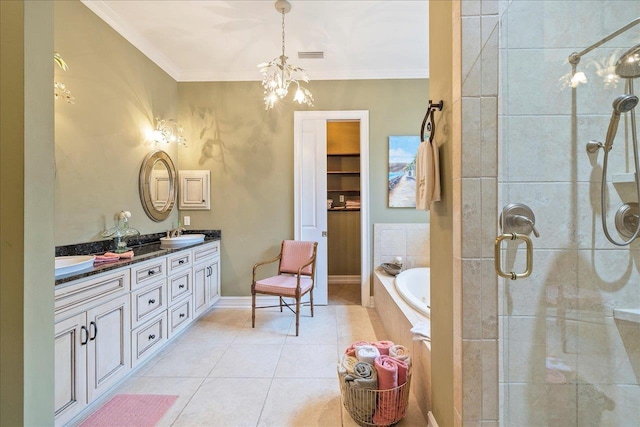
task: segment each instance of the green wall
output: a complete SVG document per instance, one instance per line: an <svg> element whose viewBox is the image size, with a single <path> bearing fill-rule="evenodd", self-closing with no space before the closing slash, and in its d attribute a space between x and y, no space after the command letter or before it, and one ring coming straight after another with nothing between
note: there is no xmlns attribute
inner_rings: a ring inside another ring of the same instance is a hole
<svg viewBox="0 0 640 427"><path fill-rule="evenodd" d="M0 425L7 426L19 425L36 426L53 424L54 381L53 368L53 202L53 101L52 97L53 3L38 1L1 1L0 6L0 90L2 94L0 105L0 177L0 331Z"/></svg>
<svg viewBox="0 0 640 427"><path fill-rule="evenodd" d="M177 114L177 82L167 74L80 2L74 1L55 1L55 47L69 66L67 72L55 65L55 79L65 83L77 101L72 105L58 99L55 106L55 152L56 172L55 185L56 217L55 238L56 246L100 239L100 233L113 225L113 218L116 212L127 209L133 213L130 224L144 234L164 231L177 223L177 212L164 222L156 223L147 217L141 206L138 189L139 170L145 155L156 147L146 136L154 125L154 118L175 118ZM177 163L177 147L173 146L163 148Z"/></svg>
<svg viewBox="0 0 640 427"><path fill-rule="evenodd" d="M213 228L222 229L222 296L249 296L252 264L277 253L279 242L294 235L293 198L293 110L310 110L297 104L284 103L272 111L265 111L262 101L262 88L259 82L178 83L179 120L186 127L189 147L179 149L179 165L181 169L211 169L211 211L183 211L180 216L190 215L192 229ZM411 209L391 209L387 207L388 135L418 135L428 100L429 86L427 79L409 80L312 81L310 87L316 101L313 110L369 110L370 132L370 224L380 222L428 222L428 214Z"/></svg>

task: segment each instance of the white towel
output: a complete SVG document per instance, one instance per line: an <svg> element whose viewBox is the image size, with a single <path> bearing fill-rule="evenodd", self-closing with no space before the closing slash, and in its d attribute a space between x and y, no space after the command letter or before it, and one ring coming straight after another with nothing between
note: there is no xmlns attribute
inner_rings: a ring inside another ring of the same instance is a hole
<svg viewBox="0 0 640 427"><path fill-rule="evenodd" d="M418 322L412 327L410 331L412 332L414 341L431 341L430 336L430 322Z"/></svg>
<svg viewBox="0 0 640 427"><path fill-rule="evenodd" d="M380 354L379 350L375 347L371 345L360 346L356 347L356 356L359 362L364 362L369 363L373 365L375 360Z"/></svg>
<svg viewBox="0 0 640 427"><path fill-rule="evenodd" d="M439 163L439 151L436 143L426 140L419 145L416 157L416 209L428 211L433 201L440 201L441 194Z"/></svg>

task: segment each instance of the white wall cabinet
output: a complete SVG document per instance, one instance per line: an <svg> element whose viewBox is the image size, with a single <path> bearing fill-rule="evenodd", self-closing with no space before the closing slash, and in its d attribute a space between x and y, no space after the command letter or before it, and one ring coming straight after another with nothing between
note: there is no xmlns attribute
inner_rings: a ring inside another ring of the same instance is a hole
<svg viewBox="0 0 640 427"><path fill-rule="evenodd" d="M178 170L179 188L179 209L184 210L210 210L210 170Z"/></svg>
<svg viewBox="0 0 640 427"><path fill-rule="evenodd" d="M195 319L207 311L220 297L220 242L216 241L135 264L130 267L111 271L75 281L55 288L55 421L56 425L64 425L71 421L100 396L128 375L132 369L154 354Z"/></svg>

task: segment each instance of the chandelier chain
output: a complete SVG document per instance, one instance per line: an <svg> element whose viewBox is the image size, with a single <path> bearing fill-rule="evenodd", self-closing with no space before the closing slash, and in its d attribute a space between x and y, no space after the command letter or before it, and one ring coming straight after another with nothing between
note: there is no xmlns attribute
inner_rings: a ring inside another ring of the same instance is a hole
<svg viewBox="0 0 640 427"><path fill-rule="evenodd" d="M285 8L281 9L282 17L282 55L284 58L285 54Z"/></svg>

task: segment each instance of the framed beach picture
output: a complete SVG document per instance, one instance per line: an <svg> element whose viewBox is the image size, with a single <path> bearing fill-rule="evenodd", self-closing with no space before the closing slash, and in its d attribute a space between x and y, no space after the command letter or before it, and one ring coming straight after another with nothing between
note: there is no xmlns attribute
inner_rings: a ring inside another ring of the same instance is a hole
<svg viewBox="0 0 640 427"><path fill-rule="evenodd" d="M420 141L419 136L389 136L389 153L388 186L388 203L389 207L398 208L415 208L416 204L415 197L415 175L416 157Z"/></svg>

